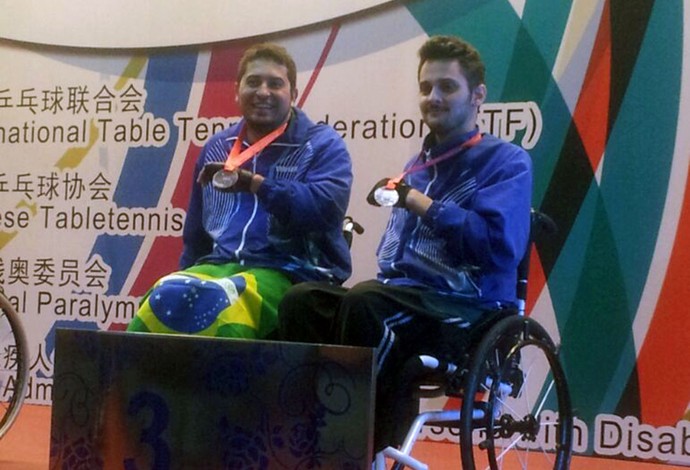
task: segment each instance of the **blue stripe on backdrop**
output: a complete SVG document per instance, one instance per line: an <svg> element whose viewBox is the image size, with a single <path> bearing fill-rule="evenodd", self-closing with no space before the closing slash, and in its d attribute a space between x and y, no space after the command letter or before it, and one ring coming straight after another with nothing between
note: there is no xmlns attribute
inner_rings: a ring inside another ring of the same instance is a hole
<svg viewBox="0 0 690 470"><path fill-rule="evenodd" d="M194 53L160 53L149 57L145 86L147 94L145 112L150 113L155 117L165 119L170 125L170 137L167 143L160 147L130 147L127 153L121 174L114 195L114 202L119 207L156 207L173 159L178 137L177 129L173 124L173 114L186 109L194 76L198 54ZM113 269L107 294L114 295L120 293L123 284L129 273L143 241L142 236L120 236L100 235L95 243L92 254L100 254L103 259Z"/></svg>

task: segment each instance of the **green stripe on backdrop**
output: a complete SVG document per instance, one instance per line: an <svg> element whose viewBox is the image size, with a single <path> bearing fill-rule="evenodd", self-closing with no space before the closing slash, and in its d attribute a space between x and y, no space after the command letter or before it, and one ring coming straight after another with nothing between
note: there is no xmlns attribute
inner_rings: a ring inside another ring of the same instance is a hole
<svg viewBox="0 0 690 470"><path fill-rule="evenodd" d="M541 251L557 318L562 327L563 353L578 415L590 424L598 413L614 413L622 402L634 409L637 397L623 396L626 384L634 374L635 356L631 328L649 271L665 198L678 196L667 194L678 116L682 52L682 0L655 2L640 0L611 0L611 34L612 72L610 112L611 123L599 188L577 129L559 88L551 75L572 3L543 0L527 0L521 20L507 0L439 1L414 3L408 8L428 34L459 34L477 46L484 56L488 71L489 101L533 100L540 104L545 127L539 143L531 152L535 166L534 205L553 209L562 228L557 240ZM580 57L574 65L587 68L587 58Z"/></svg>
<svg viewBox="0 0 690 470"><path fill-rule="evenodd" d="M592 185L591 191L583 205L582 217L576 221L574 233L583 233L584 238L580 240L568 239L568 245L576 246L583 256L582 261L570 256L562 256L552 273L550 287L553 297L559 298L561 287L568 296L575 289L571 304L562 304L562 310L569 310L568 319L562 333L562 355L568 375L569 384L578 416L590 424L601 410L601 405L617 369L630 332L629 306L624 292L623 275L620 269L619 254L615 247L606 212L596 185ZM575 285L557 283L561 269L567 273L577 272L580 268L580 277ZM577 230L579 224L591 224L584 214L594 216L590 232ZM566 262L576 259L577 266L567 266Z"/></svg>
<svg viewBox="0 0 690 470"><path fill-rule="evenodd" d="M408 9L428 35L441 34L456 34L473 43L481 52L487 67L488 101L534 101L539 104L543 115L547 117L539 144L530 151L534 161L534 205L539 206L562 148L566 133L571 123L571 115L552 76L552 71L566 26L572 1L537 0L527 1L522 19L507 0L435 0L411 3Z"/></svg>
<svg viewBox="0 0 690 470"><path fill-rule="evenodd" d="M413 2L407 8L429 36L439 34L452 34L460 36L474 45L481 53L487 69L486 81L489 92L488 101L497 101L501 95L506 79L517 34L521 27L521 21L514 10L506 0L470 0L466 1L450 0L432 0L434 1Z"/></svg>
<svg viewBox="0 0 690 470"><path fill-rule="evenodd" d="M510 99L541 101L558 49L570 7L570 2L547 0L535 0L527 2L522 19L507 0L436 0L424 2L415 2L407 7L428 35L441 34L456 34L466 39L478 48L484 58L487 69L487 84L489 91L489 102Z"/></svg>
<svg viewBox="0 0 690 470"><path fill-rule="evenodd" d="M647 276L658 234L658 230L668 190L678 119L682 56L682 5L677 1L656 2L652 11L646 33L617 119L613 125L606 151L601 182L602 197L612 228L616 249L621 255L622 271L625 277L625 294L633 307L637 307ZM683 195L669 195L676 198Z"/></svg>
<svg viewBox="0 0 690 470"><path fill-rule="evenodd" d="M506 81L499 101L505 102L530 100L539 103L543 101L545 94L553 82L552 72L567 23L570 7L569 2L548 0L531 0L526 3L521 23L510 56L505 59L511 61L506 76Z"/></svg>
<svg viewBox="0 0 690 470"><path fill-rule="evenodd" d="M544 132L538 145L531 151L535 172L535 193L540 196L533 201L537 207L551 179L553 170L562 153L568 132L572 132L572 118L558 86L554 81L552 73L567 23L571 2L555 2L548 0L530 0L525 6L523 18L519 16L506 0L485 2L428 2L416 4L417 9L411 9L420 23L428 34L458 34L473 43L480 51L487 65L487 84L489 88L489 101L535 101L541 106L544 123ZM575 179L574 183L582 186L581 190L573 192L579 196L574 200L570 218L574 219L593 180L592 172L583 148L578 153L584 157L576 161L583 167L578 172L566 171L567 177ZM559 323L563 323L574 301L580 273L580 269L568 272L575 277L574 282L568 282L570 294L565 309L556 309ZM576 258L584 266L586 244L576 248L583 248ZM551 258L546 270L547 276L558 254ZM562 241L554 245L558 252L567 236L567 229ZM573 134L572 142L582 145L577 135ZM590 231L586 230L582 236L587 236ZM595 205L589 204L592 211Z"/></svg>
<svg viewBox="0 0 690 470"><path fill-rule="evenodd" d="M560 272L567 273L582 269L582 274L564 333L566 340L563 345L574 395L585 420L593 420L597 413L614 413L622 401L633 403L632 397L623 397L623 391L634 369L636 359L632 336L632 325L646 281L658 234L659 224L667 193L677 124L681 63L682 17L679 2L656 2L644 38L606 148L591 234L575 229L569 234L572 244L579 245L575 236L583 232L579 243L588 245L584 263L571 264L568 256L562 256L553 272L550 286L553 297L569 298L572 286L555 282ZM640 315L653 315L652 311Z"/></svg>
<svg viewBox="0 0 690 470"><path fill-rule="evenodd" d="M504 102L521 101L535 101L542 111L543 127L542 135L537 146L530 151L534 163L533 206L539 207L562 147L565 133L571 123L571 115L552 74L567 24L571 5L569 1L533 0L526 2L521 23L509 59L510 63L506 76L504 88L498 101ZM554 105L548 111L545 107L550 100Z"/></svg>

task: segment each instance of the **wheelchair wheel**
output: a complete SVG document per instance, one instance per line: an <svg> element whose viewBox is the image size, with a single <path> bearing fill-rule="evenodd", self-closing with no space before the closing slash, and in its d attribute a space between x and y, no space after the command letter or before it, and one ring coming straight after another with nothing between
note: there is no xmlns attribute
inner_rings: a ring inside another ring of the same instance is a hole
<svg viewBox="0 0 690 470"><path fill-rule="evenodd" d="M465 378L460 426L462 469L469 470L477 468L495 470L505 468L550 468L561 470L569 468L572 445L573 418L566 378L557 356L556 348L548 334L538 322L527 317L513 316L502 320L492 327L482 339L473 355L470 367Z"/></svg>
<svg viewBox="0 0 690 470"><path fill-rule="evenodd" d="M0 291L0 422L0 439L7 432L16 419L24 399L28 382L29 369L28 346L18 314L4 295Z"/></svg>

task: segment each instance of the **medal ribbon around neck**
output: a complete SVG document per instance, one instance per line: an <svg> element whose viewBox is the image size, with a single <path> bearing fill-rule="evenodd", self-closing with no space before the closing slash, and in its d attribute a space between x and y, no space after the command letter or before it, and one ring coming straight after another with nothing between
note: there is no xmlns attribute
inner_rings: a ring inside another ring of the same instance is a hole
<svg viewBox="0 0 690 470"><path fill-rule="evenodd" d="M481 141L482 137L481 133L477 133L472 137L459 146L459 148L453 148L434 158L422 164L414 165L402 173L397 177L390 179L384 188L394 190L397 184L407 175L424 169L437 164L455 155L456 153L472 147L479 143ZM421 158L422 154L421 151L416 160L417 161Z"/></svg>
<svg viewBox="0 0 690 470"><path fill-rule="evenodd" d="M286 122L251 145L243 151L241 149L243 141L246 135L246 126L243 126L229 154L224 166L224 171L231 172L236 171L241 165L255 156L276 139L284 132L289 122Z"/></svg>

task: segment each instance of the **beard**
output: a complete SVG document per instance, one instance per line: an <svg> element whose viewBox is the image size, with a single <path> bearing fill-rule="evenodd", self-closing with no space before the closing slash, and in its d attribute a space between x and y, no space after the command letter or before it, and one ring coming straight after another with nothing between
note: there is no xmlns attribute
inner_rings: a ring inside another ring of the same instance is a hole
<svg viewBox="0 0 690 470"><path fill-rule="evenodd" d="M260 136L270 133L285 122L289 120L292 111L290 107L286 112L282 114L260 112L265 110L260 110L259 114L254 111L245 116L245 121L248 128L254 133Z"/></svg>
<svg viewBox="0 0 690 470"><path fill-rule="evenodd" d="M423 120L432 133L436 135L438 141L442 141L451 136L464 134L474 129L476 125L476 109L472 104L471 95L467 99L460 103L455 103L439 105L437 104L424 106L421 111Z"/></svg>

